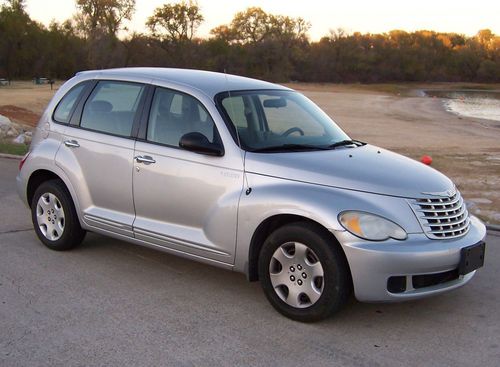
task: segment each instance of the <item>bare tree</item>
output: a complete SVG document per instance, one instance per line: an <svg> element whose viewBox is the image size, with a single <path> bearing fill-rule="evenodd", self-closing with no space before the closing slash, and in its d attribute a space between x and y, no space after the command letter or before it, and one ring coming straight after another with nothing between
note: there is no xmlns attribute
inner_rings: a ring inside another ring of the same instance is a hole
<svg viewBox="0 0 500 367"><path fill-rule="evenodd" d="M114 36L120 30L122 25L125 20L130 20L135 10L135 0L76 0L78 11L76 18L77 23L87 36L92 36L92 34L96 32L103 33Z"/></svg>
<svg viewBox="0 0 500 367"><path fill-rule="evenodd" d="M146 24L151 31L154 37L163 40L169 40L175 42L180 42L192 39L197 29L204 19L200 11L200 9L196 1L181 1L180 3L172 4L166 4L155 9L154 13L148 20Z"/></svg>

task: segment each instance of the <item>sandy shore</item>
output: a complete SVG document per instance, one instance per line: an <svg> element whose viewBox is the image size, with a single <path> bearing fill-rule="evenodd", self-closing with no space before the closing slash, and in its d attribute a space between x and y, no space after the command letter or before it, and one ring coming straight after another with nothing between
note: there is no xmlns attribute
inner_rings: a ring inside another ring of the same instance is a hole
<svg viewBox="0 0 500 367"><path fill-rule="evenodd" d="M397 96L363 89L354 90L352 86L320 86L296 84L288 84L287 86L299 90L314 101L323 109L352 137L393 150L418 149L423 153L427 151L436 151L450 153L491 153L495 151L500 154L500 122L479 119L463 118L448 112L444 109L442 100L438 98Z"/></svg>
<svg viewBox="0 0 500 367"><path fill-rule="evenodd" d="M500 224L500 142L500 122L460 117L445 110L442 100L438 98L419 97L417 93L407 93L403 96L377 90L372 90L366 86L301 84L287 84L292 88L299 90L314 101L330 115L351 137L401 153L416 159L427 153L433 157L433 167L441 171L453 179L468 202L470 210L490 223ZM41 114L45 106L55 92L50 90L50 86L35 86L27 83L14 83L13 87L0 87L0 115L6 106L14 106L37 115ZM11 113L7 111L6 115L14 121L32 125L32 121L20 113Z"/></svg>

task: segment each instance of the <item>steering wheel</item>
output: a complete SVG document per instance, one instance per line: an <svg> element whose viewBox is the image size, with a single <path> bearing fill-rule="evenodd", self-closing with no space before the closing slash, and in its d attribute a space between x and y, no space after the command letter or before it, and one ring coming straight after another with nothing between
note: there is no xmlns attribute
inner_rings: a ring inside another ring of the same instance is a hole
<svg viewBox="0 0 500 367"><path fill-rule="evenodd" d="M284 137L287 136L295 132L297 132L302 136L304 136L304 131L301 129L297 127L293 127L280 134Z"/></svg>

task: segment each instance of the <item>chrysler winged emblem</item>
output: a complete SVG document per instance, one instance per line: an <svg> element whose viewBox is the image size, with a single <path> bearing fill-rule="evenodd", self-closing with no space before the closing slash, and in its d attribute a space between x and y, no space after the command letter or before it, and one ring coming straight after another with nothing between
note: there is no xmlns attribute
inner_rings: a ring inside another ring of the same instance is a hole
<svg viewBox="0 0 500 367"><path fill-rule="evenodd" d="M445 191L439 192L422 192L422 194L426 195L442 197L450 197L455 195L456 193L456 189L455 187L453 188Z"/></svg>

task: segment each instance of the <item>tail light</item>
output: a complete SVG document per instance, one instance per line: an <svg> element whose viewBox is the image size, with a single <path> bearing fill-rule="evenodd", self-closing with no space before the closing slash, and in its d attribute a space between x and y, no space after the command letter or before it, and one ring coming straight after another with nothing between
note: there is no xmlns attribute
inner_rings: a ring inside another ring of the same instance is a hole
<svg viewBox="0 0 500 367"><path fill-rule="evenodd" d="M30 153L29 151L28 153L26 153L24 157L21 160L19 164L19 170L21 170Z"/></svg>

